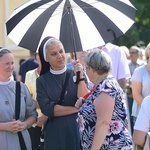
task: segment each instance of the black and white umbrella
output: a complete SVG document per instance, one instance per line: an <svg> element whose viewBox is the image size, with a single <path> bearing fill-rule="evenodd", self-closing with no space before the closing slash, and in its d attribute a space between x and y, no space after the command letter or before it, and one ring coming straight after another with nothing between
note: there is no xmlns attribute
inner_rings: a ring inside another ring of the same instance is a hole
<svg viewBox="0 0 150 150"><path fill-rule="evenodd" d="M103 45L126 33L129 28L133 25L136 11L135 7L131 4L129 0L67 0L29 0L14 10L12 14L6 23L7 33L8 37L13 41L19 46L28 49L32 51L37 51L40 44L43 39L48 36L53 36L61 40L67 53L68 52L86 50Z"/></svg>

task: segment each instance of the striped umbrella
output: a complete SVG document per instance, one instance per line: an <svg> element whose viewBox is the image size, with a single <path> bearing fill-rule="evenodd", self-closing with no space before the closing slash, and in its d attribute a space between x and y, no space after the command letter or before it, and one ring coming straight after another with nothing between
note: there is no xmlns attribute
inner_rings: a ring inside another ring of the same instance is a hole
<svg viewBox="0 0 150 150"><path fill-rule="evenodd" d="M126 33L129 28L134 24L135 13L136 11L135 7L131 4L129 0L67 0L29 0L20 6L15 9L10 17L6 23L7 33L8 37L13 41L19 46L28 49L32 51L37 51L40 44L43 39L48 36L52 36L57 38L61 40L64 46L66 52L80 51L85 50L103 45Z"/></svg>

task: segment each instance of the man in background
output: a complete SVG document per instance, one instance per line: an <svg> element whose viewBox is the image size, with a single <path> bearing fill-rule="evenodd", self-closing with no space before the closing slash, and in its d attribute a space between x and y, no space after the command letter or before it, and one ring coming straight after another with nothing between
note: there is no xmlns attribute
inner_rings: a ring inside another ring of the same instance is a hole
<svg viewBox="0 0 150 150"><path fill-rule="evenodd" d="M124 53L120 48L119 46L109 43L108 42L105 46L99 47L101 49L107 53L110 57L112 61L112 66L111 75L113 75L116 80L117 80L120 85L122 89L125 89L127 80L128 79L130 78L130 73L127 59Z"/></svg>
<svg viewBox="0 0 150 150"><path fill-rule="evenodd" d="M22 81L24 84L25 80L25 76L27 71L34 69L38 67L38 63L35 58L35 52L31 51L30 52L30 58L22 63L20 66L19 75L17 80L20 81Z"/></svg>

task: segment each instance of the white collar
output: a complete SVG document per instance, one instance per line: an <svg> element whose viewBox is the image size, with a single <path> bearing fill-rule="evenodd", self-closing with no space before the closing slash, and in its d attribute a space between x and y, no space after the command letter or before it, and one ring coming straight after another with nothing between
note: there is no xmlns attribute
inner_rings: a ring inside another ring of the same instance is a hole
<svg viewBox="0 0 150 150"><path fill-rule="evenodd" d="M51 68L50 67L50 72L53 74L58 75L64 73L67 69L66 65L62 70L54 70Z"/></svg>
<svg viewBox="0 0 150 150"><path fill-rule="evenodd" d="M11 79L5 82L0 81L0 85L8 85L12 80Z"/></svg>

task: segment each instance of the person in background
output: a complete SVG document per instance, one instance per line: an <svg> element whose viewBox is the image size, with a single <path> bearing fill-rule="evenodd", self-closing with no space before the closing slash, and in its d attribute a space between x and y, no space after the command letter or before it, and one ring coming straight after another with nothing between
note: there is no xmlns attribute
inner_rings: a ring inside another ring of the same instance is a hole
<svg viewBox="0 0 150 150"><path fill-rule="evenodd" d="M143 100L142 105L141 103L141 108L137 117L134 127L133 137L132 137L135 144L141 147L143 147L145 143L147 133L149 132L150 126L150 95L146 97Z"/></svg>
<svg viewBox="0 0 150 150"><path fill-rule="evenodd" d="M130 56L128 47L124 46L120 46L120 49L125 53L127 60L130 60Z"/></svg>
<svg viewBox="0 0 150 150"><path fill-rule="evenodd" d="M141 49L136 46L131 46L130 49L129 54L130 52L130 61L128 65L129 65L129 67L131 75L132 76L135 69L140 66L145 64L145 62L144 61L139 59L140 54L141 50Z"/></svg>
<svg viewBox="0 0 150 150"><path fill-rule="evenodd" d="M24 83L25 81L25 76L27 71L34 69L38 67L38 63L35 59L35 52L31 51L30 52L30 58L22 63L21 62L19 73L18 79L16 80L21 81Z"/></svg>
<svg viewBox="0 0 150 150"><path fill-rule="evenodd" d="M22 57L19 61L19 66L21 66L21 64L25 61L27 60L23 58Z"/></svg>
<svg viewBox="0 0 150 150"><path fill-rule="evenodd" d="M35 109L35 106L33 102L30 94L26 85L20 82L21 86L21 104L20 115L19 120L15 120L15 108L16 88L16 82L13 80L11 80L12 73L14 69L14 57L11 52L7 49L5 48L1 48L0 51L0 149L5 150L20 150L20 145L18 135L17 133L21 131L24 139L27 150L32 150L31 146L31 142L29 134L27 130L30 127L36 122L37 118L37 113Z"/></svg>
<svg viewBox="0 0 150 150"><path fill-rule="evenodd" d="M81 52L76 52L77 59L78 59L83 67L83 69L85 65L84 62L84 58L88 52L89 51L79 51ZM75 59L74 53L70 53L70 62L66 64L67 68L70 68L68 69L74 70L73 63L73 62Z"/></svg>
<svg viewBox="0 0 150 150"><path fill-rule="evenodd" d="M139 58L140 52L140 48L139 48L136 46L131 46L130 49L130 59L129 63L128 63L131 75L132 76L135 69L140 66L145 64L145 61L140 60ZM132 110L133 101L132 88L130 78L127 83L126 90L128 103L129 109L130 119L131 127L131 131L133 134L133 125Z"/></svg>
<svg viewBox="0 0 150 150"><path fill-rule="evenodd" d="M73 63L74 58L75 60L74 55L73 53L69 53L69 57L68 55L69 59L68 63L67 61L66 67L69 69L74 70Z"/></svg>
<svg viewBox="0 0 150 150"><path fill-rule="evenodd" d="M37 95L37 100L41 109L42 113L48 117L48 121L45 130L44 140L44 144L45 150L80 150L80 139L77 121L76 123L78 109L74 106L77 100L77 96L84 96L88 91L85 84L83 76L83 68L79 61L77 60L73 62L74 67L74 71L66 68L66 64L65 57L65 51L61 41L53 37L46 37L40 45L39 50L39 54L42 66L40 77L38 77L36 81ZM74 72L80 71L80 81L77 85L73 81ZM67 85L64 94L64 98L60 100L60 95L67 76L69 74Z"/></svg>
<svg viewBox="0 0 150 150"><path fill-rule="evenodd" d="M86 68L86 72L90 80L94 85L95 89L90 93L87 99L79 98L75 105L75 107L79 108L78 115L79 128L80 132L82 149L87 150L111 150L115 149L118 150L125 149L132 150L132 140L126 128L127 125L126 112L123 102L124 93L122 89L116 80L110 73L112 65L111 63L111 59L108 54L101 50L97 49L90 52L85 58Z"/></svg>
<svg viewBox="0 0 150 150"><path fill-rule="evenodd" d="M36 123L32 125L32 127L28 129L29 132L31 137L32 145L32 150L37 150L37 148L40 144L40 140L42 127L44 124L44 123L47 119L47 117L41 113L41 111L38 103L36 99L37 94L36 93L36 79L39 77L41 69L41 64L40 60L39 55L38 53L35 53L35 57L38 63L38 68L31 70L26 73L25 82L25 83L27 86L29 90L32 97L33 102L35 103L36 109L38 113L38 119Z"/></svg>
<svg viewBox="0 0 150 150"><path fill-rule="evenodd" d="M133 98L134 100L132 108L132 113L134 124L136 119L136 118L140 109L141 104L143 100L146 96L150 95L150 87L149 89L150 81L150 43L149 43L146 48L145 51L145 56L147 63L144 65L140 66L134 70L134 72L131 78L132 90Z"/></svg>
<svg viewBox="0 0 150 150"><path fill-rule="evenodd" d="M13 72L13 78L16 82L18 79L17 74L15 70ZM23 58L19 60L19 67L20 69L20 65L26 60Z"/></svg>
<svg viewBox="0 0 150 150"><path fill-rule="evenodd" d="M146 60L145 57L145 48L140 48L140 52L139 57L140 60L145 61Z"/></svg>
<svg viewBox="0 0 150 150"><path fill-rule="evenodd" d="M104 46L98 47L107 53L110 57L112 61L112 68L110 73L111 73L118 82L122 89L125 89L126 87L127 80L130 78L130 73L128 65L128 62L126 57L124 53L120 48L119 46L109 43L108 43Z"/></svg>

